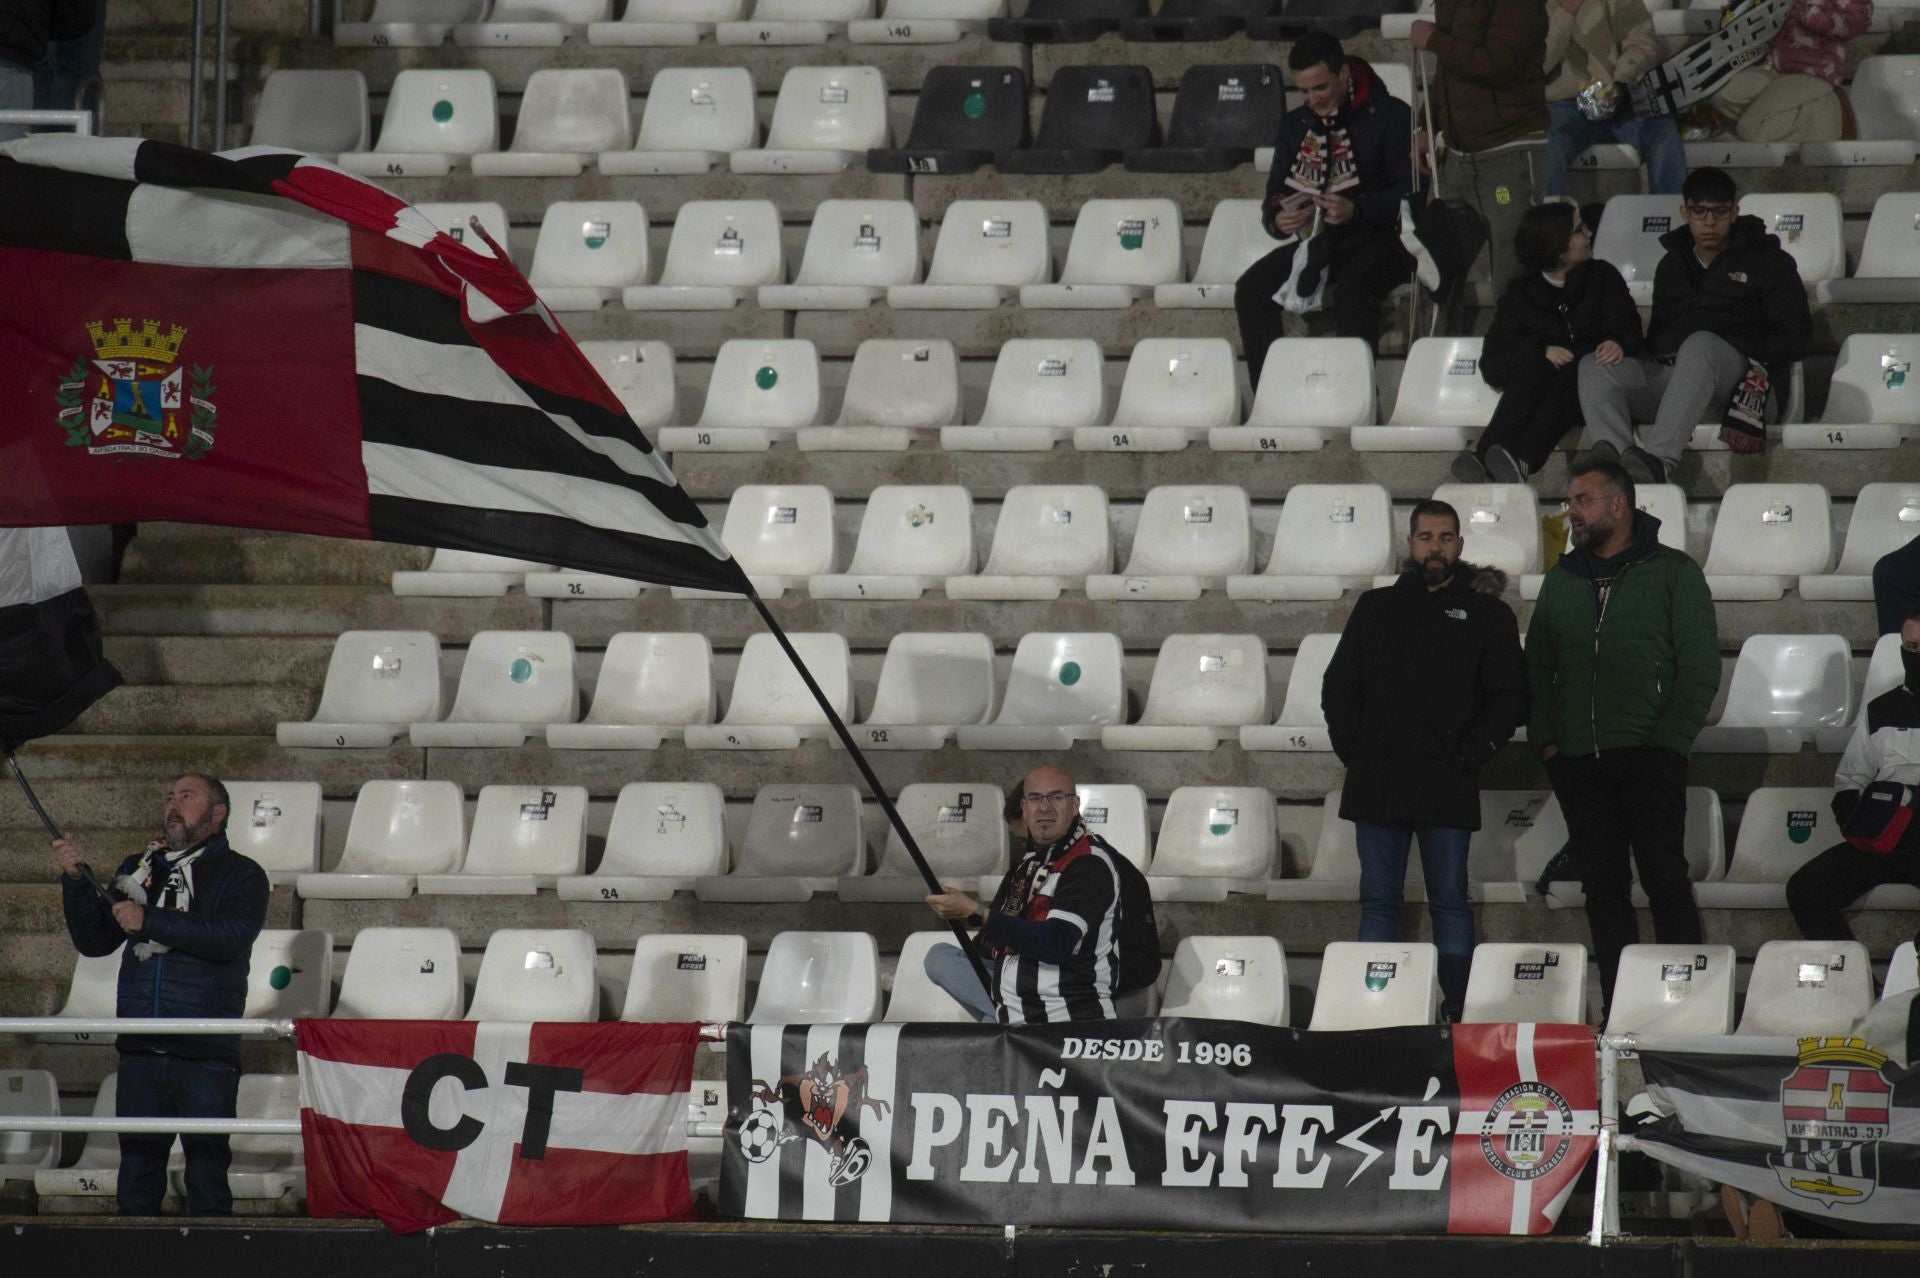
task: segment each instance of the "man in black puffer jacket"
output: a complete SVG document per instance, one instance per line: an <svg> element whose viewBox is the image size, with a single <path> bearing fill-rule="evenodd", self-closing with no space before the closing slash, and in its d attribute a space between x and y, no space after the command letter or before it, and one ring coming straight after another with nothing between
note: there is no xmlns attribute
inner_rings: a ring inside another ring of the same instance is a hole
<svg viewBox="0 0 1920 1278"><path fill-rule="evenodd" d="M1461 1014L1474 941L1474 924L1467 896L1467 856L1471 832L1481 827L1478 773L1527 718L1529 681L1513 612L1499 596L1507 581L1503 572L1464 563L1458 515L1446 502L1422 501L1413 510L1407 568L1392 586L1366 591L1357 601L1323 679L1323 707L1333 749L1346 769L1339 816L1355 822L1361 877L1360 941L1398 941L1406 858L1417 833L1439 961L1444 1013L1456 1021Z"/></svg>
<svg viewBox="0 0 1920 1278"><path fill-rule="evenodd" d="M188 773L172 783L163 806L164 836L122 862L110 888L111 906L88 881L83 852L67 837L53 846L62 873L63 907L71 938L82 955L103 956L123 946L116 1014L122 1017L231 1018L244 1014L251 948L266 918L270 883L258 864L230 849L225 833L230 803L225 787L213 777ZM125 1117L233 1117L239 1074L239 1045L236 1036L120 1035L117 1115ZM119 1208L124 1215L158 1216L166 1186L166 1164L174 1139L172 1135L126 1134L120 1137ZM232 1214L227 1172L231 1156L227 1136L184 1136L188 1210L195 1216Z"/></svg>
<svg viewBox="0 0 1920 1278"><path fill-rule="evenodd" d="M0 0L0 109L31 109L34 104L34 71L44 58L50 41L75 38L88 32L95 22L94 0ZM24 135L25 127L0 124L0 143Z"/></svg>
<svg viewBox="0 0 1920 1278"><path fill-rule="evenodd" d="M1695 428L1704 422L1726 420L1721 437L1737 452L1759 452L1764 445L1764 420L1784 403L1792 364L1805 358L1811 347L1811 320L1804 287L1794 260L1759 217L1740 215L1733 180L1722 170L1707 168L1690 173L1682 191L1684 224L1661 238L1666 252L1657 269L1646 357L1603 366L1590 356L1580 361L1579 388L1590 450L1603 460L1619 462L1637 483L1666 482ZM1634 444L1634 422L1648 423L1642 447Z"/></svg>

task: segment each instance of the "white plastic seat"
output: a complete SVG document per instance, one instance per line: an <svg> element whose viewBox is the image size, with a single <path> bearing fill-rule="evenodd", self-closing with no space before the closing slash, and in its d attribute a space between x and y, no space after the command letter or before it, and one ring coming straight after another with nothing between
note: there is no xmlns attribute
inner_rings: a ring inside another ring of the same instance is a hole
<svg viewBox="0 0 1920 1278"><path fill-rule="evenodd" d="M1005 796L997 785L943 782L906 784L893 802L932 872L942 883L968 887L992 877L996 884L1009 865L1009 833L1001 814ZM920 903L928 890L897 831L891 830L875 874L842 878L838 893L843 900Z"/></svg>
<svg viewBox="0 0 1920 1278"><path fill-rule="evenodd" d="M1846 92L1857 126L1857 138L1843 142L1801 142L1799 152L1802 165L1905 166L1914 162L1920 137L1920 57L1880 55L1861 58L1848 80Z"/></svg>
<svg viewBox="0 0 1920 1278"><path fill-rule="evenodd" d="M762 598L778 598L790 587L799 588L814 576L833 572L837 555L831 491L820 485L742 485L734 490L723 526L721 540ZM672 587L675 599L736 598L733 594L687 587Z"/></svg>
<svg viewBox="0 0 1920 1278"><path fill-rule="evenodd" d="M1681 200L1675 195L1621 195L1609 197L1593 244L1593 255L1614 265L1621 272L1637 305L1651 305L1654 276L1665 251L1659 242L1661 236L1682 225Z"/></svg>
<svg viewBox="0 0 1920 1278"><path fill-rule="evenodd" d="M591 340L579 342L579 347L637 425L650 436L678 420L678 394L675 376L676 360L672 347L663 341Z"/></svg>
<svg viewBox="0 0 1920 1278"><path fill-rule="evenodd" d="M1464 1004L1463 1023L1498 1023L1585 1024L1586 1016L1587 948L1580 944L1554 942L1545 944L1482 942L1475 946Z"/></svg>
<svg viewBox="0 0 1920 1278"><path fill-rule="evenodd" d="M820 366L814 343L801 339L732 339L723 343L715 359L701 417L695 425L663 428L659 433L660 448L669 452L764 451L776 440L793 441L798 431L820 421ZM828 571L831 564L812 571Z"/></svg>
<svg viewBox="0 0 1920 1278"><path fill-rule="evenodd" d="M775 310L857 310L885 297L889 285L917 283L920 277L919 221L910 200L825 200L816 209L794 283L762 285L757 295L760 308Z"/></svg>
<svg viewBox="0 0 1920 1278"><path fill-rule="evenodd" d="M102 956L77 955L63 1003L55 1015L62 1018L87 1019L113 1018L117 1013L117 985L124 946ZM39 1036L45 1041L104 1044L112 1044L117 1036L112 1033L59 1033Z"/></svg>
<svg viewBox="0 0 1920 1278"><path fill-rule="evenodd" d="M112 1132L89 1132L77 1160L70 1168L49 1167L35 1172L32 1178L36 1194L43 1199L58 1197L96 1199L116 1198L120 1152L118 1135ZM117 1071L107 1075L102 1081L91 1108L91 1116L97 1119L110 1119L117 1116ZM174 1141L165 1166L169 1172L184 1169L184 1150L180 1142ZM58 1148L58 1136L52 1135Z"/></svg>
<svg viewBox="0 0 1920 1278"><path fill-rule="evenodd" d="M1726 877L1727 865L1724 817L1718 793L1710 786L1686 786L1683 845L1690 880L1697 885L1717 884ZM1531 816L1531 827L1513 841L1513 867L1521 894L1531 892L1568 839L1566 824L1556 796ZM1551 909L1580 908L1585 904L1584 890L1578 879L1551 881L1545 900ZM1645 890L1636 881L1629 894L1637 909L1648 907Z"/></svg>
<svg viewBox="0 0 1920 1278"><path fill-rule="evenodd" d="M980 422L970 426L951 426L941 429L941 446L948 450L1045 451L1080 428L1102 425L1109 418L1103 354L1097 342L1082 338L1021 338L1005 341L997 357Z"/></svg>
<svg viewBox="0 0 1920 1278"><path fill-rule="evenodd" d="M29 1117L56 1117L60 1112L57 1081L51 1070L0 1070L0 1116ZM0 1184L15 1180L33 1181L39 1172L53 1169L60 1159L60 1134L51 1132L0 1131Z"/></svg>
<svg viewBox="0 0 1920 1278"><path fill-rule="evenodd" d="M1687 504L1685 491L1676 483L1636 484L1636 507L1660 520L1658 544L1687 553ZM1520 575L1519 582L1522 598L1528 600L1537 599L1544 582L1545 573L1536 570ZM1572 549L1571 528L1561 548L1562 553ZM1470 548L1467 555L1471 561L1478 553Z"/></svg>
<svg viewBox="0 0 1920 1278"><path fill-rule="evenodd" d="M943 216L924 283L889 286L887 297L891 309L993 309L1016 297L1023 286L1048 281L1051 269L1047 213L1041 202L1029 200L956 200L949 204Z"/></svg>
<svg viewBox="0 0 1920 1278"><path fill-rule="evenodd" d="M1191 280L1156 284L1153 294L1155 304L1162 309L1191 308L1225 309L1233 307L1236 282L1247 269L1279 247L1262 225L1260 199L1229 199L1218 202L1214 207Z"/></svg>
<svg viewBox="0 0 1920 1278"><path fill-rule="evenodd" d="M1777 940L1764 943L1755 957L1736 1036L1844 1036L1874 1002L1874 984L1869 951L1859 942Z"/></svg>
<svg viewBox="0 0 1920 1278"><path fill-rule="evenodd" d="M1825 574L1833 565L1833 534L1830 506L1826 490L1819 484L1748 483L1730 485L1721 496L1704 571L1715 600L1771 600L1780 598L1799 576Z"/></svg>
<svg viewBox="0 0 1920 1278"><path fill-rule="evenodd" d="M1835 572L1802 575L1798 584L1799 595L1805 600L1869 600L1873 599L1872 570L1876 561L1920 536L1920 483L1870 483L1862 485L1850 515L1844 546Z"/></svg>
<svg viewBox="0 0 1920 1278"><path fill-rule="evenodd" d="M436 720L443 714L439 640L429 632L387 631L347 631L335 641L315 718L306 722L281 722L276 729L276 741L283 747L332 748L369 748L389 746L410 723Z"/></svg>
<svg viewBox="0 0 1920 1278"><path fill-rule="evenodd" d="M1828 787L1763 787L1750 792L1742 812L1727 873L1721 882L1697 884L1694 889L1697 903L1704 908L1784 909L1786 905L1785 883L1803 864L1841 841L1839 826L1831 811L1832 790ZM1901 887L1874 888L1862 902L1868 905Z"/></svg>
<svg viewBox="0 0 1920 1278"><path fill-rule="evenodd" d="M332 872L298 875L297 893L307 899L400 899L413 895L419 874L448 874L459 870L465 854L466 824L460 786L447 780L376 780L365 783L357 794L340 862Z"/></svg>
<svg viewBox="0 0 1920 1278"><path fill-rule="evenodd" d="M976 565L972 531L972 501L967 489L956 486L883 485L872 490L866 504L853 556L846 573L813 575L807 589L817 599L914 600L930 589L941 588L948 577L972 575Z"/></svg>
<svg viewBox="0 0 1920 1278"><path fill-rule="evenodd" d="M1116 634L1035 632L1022 636L1017 646L999 714L991 724L961 725L956 735L961 749L1039 750L1064 749L1079 740L1097 738L1103 727L1124 721L1126 709L1122 646Z"/></svg>
<svg viewBox="0 0 1920 1278"><path fill-rule="evenodd" d="M1702 729L1694 748L1706 752L1743 753L1794 753L1813 741L1820 728L1844 728L1854 716L1850 644L1840 635L1752 635L1743 641L1729 683L1726 704L1717 721Z"/></svg>
<svg viewBox="0 0 1920 1278"><path fill-rule="evenodd" d="M1899 303L1920 300L1920 208L1920 192L1888 191L1876 197L1853 277L1828 279L1817 286L1817 298L1828 303Z"/></svg>
<svg viewBox="0 0 1920 1278"><path fill-rule="evenodd" d="M362 927L356 934L341 977L340 994L334 1010L335 1017L357 1019L458 1020L464 1011L465 998L460 968L460 949L457 934L448 928L408 927Z"/></svg>
<svg viewBox="0 0 1920 1278"><path fill-rule="evenodd" d="M1542 572L1543 557L1539 504L1531 486L1516 484L1444 484L1436 488L1433 499L1451 504L1459 515L1464 543L1463 553L1470 562L1499 568L1513 578Z"/></svg>
<svg viewBox="0 0 1920 1278"><path fill-rule="evenodd" d="M1358 901L1360 872L1354 824L1339 817L1342 791L1334 790L1329 793L1321 806L1319 829L1307 875L1297 878L1274 877L1266 886L1269 900ZM1424 890L1419 875L1413 875L1406 882L1406 897L1413 900Z"/></svg>
<svg viewBox="0 0 1920 1278"><path fill-rule="evenodd" d="M637 137L631 150L602 150L597 160L601 173L608 176L701 175L724 163L732 151L752 147L758 138L754 83L750 71L740 67L702 68L665 66L656 72L649 87Z"/></svg>
<svg viewBox="0 0 1920 1278"><path fill-rule="evenodd" d="M1058 282L1028 284L1019 289L1020 306L1031 309L1116 309L1152 296L1155 287L1184 280L1183 229L1179 206L1171 199L1091 199L1080 207Z"/></svg>
<svg viewBox="0 0 1920 1278"><path fill-rule="evenodd" d="M649 267L646 212L642 206L631 201L567 202L548 205L542 222L528 278L544 302L556 311L591 311L620 296L626 287L646 285Z"/></svg>
<svg viewBox="0 0 1920 1278"><path fill-rule="evenodd" d="M1136 724L1110 724L1101 731L1101 745L1108 750L1213 750L1221 741L1235 738L1241 726L1265 722L1268 711L1266 643L1259 635L1168 635L1158 652L1143 713Z"/></svg>
<svg viewBox="0 0 1920 1278"><path fill-rule="evenodd" d="M796 668L770 633L749 635L741 654L725 716L713 724L687 726L684 734L687 748L695 750L794 749L804 740L822 737L831 731L824 712L806 688ZM852 717L853 701L850 654L846 637L834 632L793 633L788 638L843 722Z"/></svg>
<svg viewBox="0 0 1920 1278"><path fill-rule="evenodd" d="M1898 632L1879 636L1872 650L1860 694L1855 700L1854 720L1846 725L1819 729L1814 735L1816 749L1824 754L1839 754L1844 752L1856 729L1866 717L1867 709L1875 698L1903 684L1905 677Z"/></svg>
<svg viewBox="0 0 1920 1278"><path fill-rule="evenodd" d="M493 257L492 250L481 236L473 234L470 222L477 218L486 236L504 248L508 240L508 222L504 208L499 202L424 202L413 205L414 209L455 240L482 256Z"/></svg>
<svg viewBox="0 0 1920 1278"><path fill-rule="evenodd" d="M1279 941L1271 936L1184 936L1174 950L1159 1016L1226 1020L1285 1027L1289 1018L1289 994L1285 953Z"/></svg>
<svg viewBox="0 0 1920 1278"><path fill-rule="evenodd" d="M612 636L604 655L589 713L578 723L553 723L546 728L546 745L556 749L656 749L667 737L679 738L688 725L712 723L718 712L710 639L701 633L625 632Z"/></svg>
<svg viewBox="0 0 1920 1278"><path fill-rule="evenodd" d="M299 1134L238 1133L229 1140L232 1157L227 1174L229 1189L236 1203L264 1203L299 1199L305 1195L304 1148ZM247 1074L240 1076L236 1094L235 1117L242 1119L297 1119L301 1109L299 1076L295 1074ZM169 1186L176 1196L185 1196L185 1167L169 1173Z"/></svg>
<svg viewBox="0 0 1920 1278"><path fill-rule="evenodd" d="M847 26L847 37L852 44L948 44L984 30L990 19L1007 16L1007 0L886 0L880 17L850 21Z"/></svg>
<svg viewBox="0 0 1920 1278"><path fill-rule="evenodd" d="M397 72L389 91L377 140L372 151L343 153L336 161L350 172L372 177L441 177L467 163L469 156L498 150L499 126L495 87L491 73L476 69L410 69Z"/></svg>
<svg viewBox="0 0 1920 1278"><path fill-rule="evenodd" d="M1439 1008L1436 948L1428 943L1331 942L1324 950L1309 1030L1355 1030L1434 1024Z"/></svg>
<svg viewBox="0 0 1920 1278"><path fill-rule="evenodd" d="M507 151L475 155L471 166L476 177L576 177L603 152L623 153L632 146L633 134L628 86L624 73L616 68L593 69L545 69L533 71L526 81L512 143Z"/></svg>
<svg viewBox="0 0 1920 1278"><path fill-rule="evenodd" d="M747 1019L752 1024L835 1024L877 1021L880 1011L878 948L872 935L858 932L811 932L787 931L776 934L770 944L753 1008Z"/></svg>
<svg viewBox="0 0 1920 1278"><path fill-rule="evenodd" d="M769 46L818 45L835 36L844 36L851 21L873 19L875 12L875 0L756 0L751 19L720 23L716 30L716 42L722 45Z"/></svg>
<svg viewBox="0 0 1920 1278"><path fill-rule="evenodd" d="M466 1020L502 1022L589 1022L599 1019L599 992L596 978L593 934L583 930L545 929L498 929L490 935L482 958Z"/></svg>
<svg viewBox="0 0 1920 1278"><path fill-rule="evenodd" d="M692 891L698 878L726 874L730 860L724 821L724 796L716 784L700 781L631 782L622 787L610 819L602 860L593 874L563 877L555 884L560 900L591 901L667 901L677 892Z"/></svg>
<svg viewBox="0 0 1920 1278"><path fill-rule="evenodd" d="M1755 193L1741 197L1739 204L1741 214L1759 217L1769 232L1779 237L1782 247L1795 259L1802 282L1811 285L1846 276L1846 255L1842 232L1843 218L1838 198L1829 192Z"/></svg>
<svg viewBox="0 0 1920 1278"><path fill-rule="evenodd" d="M1820 422L1788 423L1782 427L1783 441L1788 448L1871 449L1898 447L1904 438L1920 431L1920 384L1908 385L1920 347L1920 340L1911 334L1883 333L1852 333L1844 338L1829 384L1826 404Z"/></svg>
<svg viewBox="0 0 1920 1278"><path fill-rule="evenodd" d="M455 44L466 47L557 47L569 39L584 39L590 24L608 22L612 16L613 0L495 0L486 21L463 23L455 26L452 33Z"/></svg>
<svg viewBox="0 0 1920 1278"><path fill-rule="evenodd" d="M1358 338L1300 338L1280 338L1270 345L1246 424L1219 428L1210 432L1209 445L1217 451L1308 451L1320 449L1333 434L1371 426L1377 420L1372 351Z"/></svg>
<svg viewBox="0 0 1920 1278"><path fill-rule="evenodd" d="M1133 544L1125 570L1118 575L1089 575L1085 591L1091 600L1124 600L1183 601L1199 599L1203 591L1222 590L1230 577L1250 572L1252 565L1252 529L1250 505L1245 489L1235 486L1158 486L1147 491L1135 529Z"/></svg>
<svg viewBox="0 0 1920 1278"><path fill-rule="evenodd" d="M953 996L932 981L925 971L925 962L929 951L942 947L958 951L959 947L948 930L919 930L908 935L902 943L884 1019L890 1023L926 1022L972 1024L976 1020Z"/></svg>
<svg viewBox="0 0 1920 1278"><path fill-rule="evenodd" d="M337 69L307 70L280 69L269 73L262 87L250 136L250 145L280 147L327 157L368 150L371 134L366 80L361 71Z"/></svg>
<svg viewBox="0 0 1920 1278"><path fill-rule="evenodd" d="M545 631L481 631L471 639L452 708L444 720L416 722L409 730L409 740L415 747L518 747L553 723L570 723L578 718L579 697L572 637L566 633Z"/></svg>
<svg viewBox="0 0 1920 1278"><path fill-rule="evenodd" d="M582 786L490 785L479 790L464 866L456 874L420 875L416 884L421 895L534 895L539 889L554 887L557 877L580 874L584 868L587 791Z"/></svg>
<svg viewBox="0 0 1920 1278"><path fill-rule="evenodd" d="M1081 817L1090 832L1102 838L1145 874L1151 866L1151 841L1147 802L1144 790L1139 785L1108 783L1081 783L1076 785ZM998 885L998 876L982 885L982 890L989 893Z"/></svg>
<svg viewBox="0 0 1920 1278"><path fill-rule="evenodd" d="M1316 633L1303 636L1294 656L1288 683L1278 718L1270 725L1249 725L1241 728L1239 738L1242 750L1273 750L1327 752L1332 749L1322 706L1322 696L1325 673L1340 639L1338 633Z"/></svg>
<svg viewBox="0 0 1920 1278"><path fill-rule="evenodd" d="M1917 965L1916 944L1912 939L1900 943L1893 951L1881 995L1882 1000L1920 988L1920 969Z"/></svg>
<svg viewBox="0 0 1920 1278"><path fill-rule="evenodd" d="M860 796L853 786L830 784L774 784L761 787L754 799L739 857L731 874L698 879L695 890L701 901L758 902L804 902L816 892L833 892L843 878L865 873L867 868ZM770 955L765 971L774 972Z"/></svg>
<svg viewBox="0 0 1920 1278"><path fill-rule="evenodd" d="M488 0L375 0L369 21L356 23L335 23L333 30L335 45L343 47L430 47L444 43L455 25L479 20L485 11Z"/></svg>
<svg viewBox="0 0 1920 1278"><path fill-rule="evenodd" d="M498 597L523 584L528 573L549 571L555 566L499 556L443 548L435 550L426 570L394 572L393 592L397 596L465 597Z"/></svg>
<svg viewBox="0 0 1920 1278"><path fill-rule="evenodd" d="M327 931L266 928L257 933L250 951L247 994L243 1016L258 1018L326 1017L332 1004L332 937Z"/></svg>
<svg viewBox="0 0 1920 1278"><path fill-rule="evenodd" d="M1480 372L1481 338L1431 337L1417 339L1407 354L1392 415L1384 426L1356 426L1351 433L1352 448L1361 451L1456 451L1467 447L1472 435L1487 424L1500 395L1487 384Z"/></svg>
<svg viewBox="0 0 1920 1278"><path fill-rule="evenodd" d="M959 364L951 341L872 338L860 342L849 370L840 416L834 425L801 427L795 440L802 451L904 451L916 436L931 437L941 428L960 421Z"/></svg>
<svg viewBox="0 0 1920 1278"><path fill-rule="evenodd" d="M890 640L867 721L850 729L867 750L940 749L961 726L986 723L992 717L996 700L992 640L983 633L911 633L895 634Z"/></svg>
<svg viewBox="0 0 1920 1278"><path fill-rule="evenodd" d="M745 13L748 0L628 0L619 22L597 22L589 25L587 35L589 44L612 47L683 47L697 44L701 37L713 35L718 23L737 19ZM656 73L655 84L667 69Z"/></svg>
<svg viewBox="0 0 1920 1278"><path fill-rule="evenodd" d="M1232 426L1239 421L1238 364L1231 344L1225 338L1146 338L1137 343L1130 355L1113 421L1105 425L1079 427L1073 434L1074 447L1088 451L1176 451L1216 429Z"/></svg>
<svg viewBox="0 0 1920 1278"><path fill-rule="evenodd" d="M633 1022L682 1022L721 1023L738 1021L744 1012L747 945L745 936L714 934L654 934L638 937L619 1020Z"/></svg>
<svg viewBox="0 0 1920 1278"><path fill-rule="evenodd" d="M1053 600L1064 590L1084 585L1084 578L1112 573L1113 553L1105 491L1093 486L1018 485L1009 489L1002 504L987 562L978 575L950 575L944 588L951 599Z"/></svg>
<svg viewBox="0 0 1920 1278"><path fill-rule="evenodd" d="M765 148L736 150L730 156L731 171L740 174L828 174L842 172L872 149L890 145L886 85L880 69L869 66L795 66L784 75L770 124Z"/></svg>
<svg viewBox="0 0 1920 1278"><path fill-rule="evenodd" d="M781 282L785 274L779 214L771 201L758 200L686 201L677 215L658 284L630 287L623 291L623 305L630 310L727 310L754 294L760 285Z"/></svg>
<svg viewBox="0 0 1920 1278"><path fill-rule="evenodd" d="M292 883L296 875L317 870L320 841L321 786L315 781L226 781L231 803L226 830L231 848L255 861L275 883Z"/></svg>
<svg viewBox="0 0 1920 1278"><path fill-rule="evenodd" d="M1166 901L1224 901L1230 892L1264 893L1265 881L1273 875L1277 846L1274 797L1267 789L1255 787L1182 786L1171 793L1163 815L1151 862L1154 872L1149 882L1154 899Z"/></svg>
<svg viewBox="0 0 1920 1278"><path fill-rule="evenodd" d="M1732 945L1704 944L1690 945L1637 944L1626 946L1620 954L1605 1032L1609 1034L1672 1035L1725 1035L1733 1032L1736 958Z"/></svg>
<svg viewBox="0 0 1920 1278"><path fill-rule="evenodd" d="M1375 578L1393 570L1396 554L1396 531L1389 494L1384 486L1369 484L1296 484L1287 492L1271 553L1260 575L1231 575L1225 584L1229 598L1239 600L1334 600L1348 590L1370 588Z"/></svg>

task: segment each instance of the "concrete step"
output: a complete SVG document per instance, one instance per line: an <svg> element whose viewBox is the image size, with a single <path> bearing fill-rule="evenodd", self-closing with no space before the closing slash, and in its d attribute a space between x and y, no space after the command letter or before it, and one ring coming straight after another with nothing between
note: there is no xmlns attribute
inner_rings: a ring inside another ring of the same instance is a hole
<svg viewBox="0 0 1920 1278"><path fill-rule="evenodd" d="M167 524L145 524L127 549L120 580L132 584L304 584L337 585L390 584L392 572L424 568L432 553L426 548L400 544Z"/></svg>
<svg viewBox="0 0 1920 1278"><path fill-rule="evenodd" d="M278 721L310 719L318 702L318 687L242 685L229 687L198 685L124 685L115 689L80 716L66 732L76 735L160 735L169 733L222 736L272 735Z"/></svg>
<svg viewBox="0 0 1920 1278"><path fill-rule="evenodd" d="M54 972L70 972L73 952L68 939L57 875L48 875L44 882L0 883L0 934L9 935L39 934L59 941L56 952L64 946L66 968L53 967ZM300 926L300 903L291 885L275 887L271 894L264 927L284 929ZM96 864L95 869L103 874L109 872Z"/></svg>
<svg viewBox="0 0 1920 1278"><path fill-rule="evenodd" d="M326 637L216 637L109 635L104 642L105 655L116 665L129 685L158 684L177 686L203 686L280 685L318 689L323 681L333 645Z"/></svg>
<svg viewBox="0 0 1920 1278"><path fill-rule="evenodd" d="M542 629L548 613L544 601L515 592L501 598L459 599L396 597L381 587L336 585L123 585L94 587L90 592L106 633L117 635L168 636L308 636L331 638L348 629L404 629L433 631L445 638L468 635L482 629Z"/></svg>
<svg viewBox="0 0 1920 1278"><path fill-rule="evenodd" d="M107 9L108 45L136 33L153 32L177 32L184 36L191 28L191 7L180 0L115 0ZM268 33L283 36L305 36L308 30L308 5L302 0L229 0L229 31L236 33ZM208 30L212 30L215 5L206 6Z"/></svg>
<svg viewBox="0 0 1920 1278"><path fill-rule="evenodd" d="M67 835L75 840L89 858L98 857L102 863L92 866L103 879L111 874L121 858L139 850L157 833L157 819L138 826L116 827L93 824L101 818L74 808L49 804L49 812ZM0 828L0 883L30 883L51 881L57 871L50 848L50 838L36 823L30 828ZM70 813L89 822L85 825L67 823ZM0 973L10 970L0 955ZM9 820L15 815L10 808L2 815Z"/></svg>
<svg viewBox="0 0 1920 1278"><path fill-rule="evenodd" d="M57 781L149 781L158 786L192 770L222 777L317 780L329 795L351 795L368 779L422 777L425 752L402 743L383 749L296 751L282 749L268 736L94 736L60 735L33 741L18 751L21 763L36 786ZM15 786L0 787L0 812L27 807ZM0 828L25 828L26 821L16 812Z"/></svg>

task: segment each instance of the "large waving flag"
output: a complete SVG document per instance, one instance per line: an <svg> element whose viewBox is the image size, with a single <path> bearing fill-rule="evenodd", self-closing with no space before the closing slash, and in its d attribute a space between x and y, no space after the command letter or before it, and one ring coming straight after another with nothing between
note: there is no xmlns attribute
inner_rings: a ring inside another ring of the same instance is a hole
<svg viewBox="0 0 1920 1278"><path fill-rule="evenodd" d="M8 295L0 323L0 526L178 520L483 551L668 584L741 592L746 581L639 429L502 252L489 258L439 231L401 200L328 164L286 151L251 149L212 155L152 141L45 135L0 145L0 273Z"/></svg>
<svg viewBox="0 0 1920 1278"><path fill-rule="evenodd" d="M118 670L102 657L100 626L85 592L65 528L0 529L0 745L9 748L59 731L122 680Z"/></svg>

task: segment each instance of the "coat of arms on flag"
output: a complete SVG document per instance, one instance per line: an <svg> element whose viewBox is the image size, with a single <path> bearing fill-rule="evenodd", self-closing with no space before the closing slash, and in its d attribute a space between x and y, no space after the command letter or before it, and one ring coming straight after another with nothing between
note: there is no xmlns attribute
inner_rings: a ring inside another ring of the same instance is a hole
<svg viewBox="0 0 1920 1278"><path fill-rule="evenodd" d="M188 387L189 371L176 366L187 329L145 318L137 328L130 317L89 322L85 325L95 358L78 358L57 391L58 417L69 446L85 446L91 455L137 454L147 456L198 459L212 448L217 411L210 398L214 391L211 367L193 366Z"/></svg>
<svg viewBox="0 0 1920 1278"><path fill-rule="evenodd" d="M1859 1038L1799 1038L1797 1068L1780 1083L1784 1147L1768 1159L1783 1187L1796 1196L1831 1208L1837 1204L1861 1202L1871 1196L1879 1181L1879 1142L1889 1134L1893 1089L1881 1072L1888 1058Z"/></svg>

